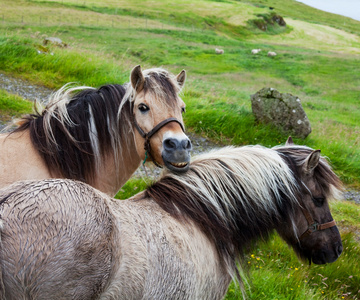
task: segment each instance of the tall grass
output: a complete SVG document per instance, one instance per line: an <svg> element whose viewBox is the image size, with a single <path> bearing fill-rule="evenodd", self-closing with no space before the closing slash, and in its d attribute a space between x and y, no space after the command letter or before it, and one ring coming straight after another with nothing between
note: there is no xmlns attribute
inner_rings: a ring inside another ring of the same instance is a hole
<svg viewBox="0 0 360 300"><path fill-rule="evenodd" d="M13 36L8 38L4 37L0 37L0 69L15 74L17 74L34 82L45 85L51 88L57 88L63 84L69 82L77 82L80 84L95 85L99 85L112 82L124 81L129 75L119 68L114 68L111 60L105 61L94 54L90 53L80 54L76 51L70 51L66 49L59 49L55 47L44 47L40 42L30 39Z"/></svg>
<svg viewBox="0 0 360 300"><path fill-rule="evenodd" d="M15 117L19 117L24 114L26 114L32 111L33 104L31 102L27 101L20 97L12 94L10 94L0 89L0 111L1 121L4 123L9 121L13 118Z"/></svg>

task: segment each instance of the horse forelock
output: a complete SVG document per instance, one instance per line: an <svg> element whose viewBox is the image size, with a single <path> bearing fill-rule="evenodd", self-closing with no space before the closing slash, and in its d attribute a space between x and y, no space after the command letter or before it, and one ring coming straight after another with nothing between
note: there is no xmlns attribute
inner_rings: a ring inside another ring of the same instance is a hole
<svg viewBox="0 0 360 300"><path fill-rule="evenodd" d="M286 164L275 151L258 146L246 146L239 148L228 147L201 155L192 161L189 171L184 174L177 175L166 172L162 178L147 190L147 195L156 201L163 209L176 217L190 220L199 226L202 230L215 244L221 260L232 275L236 274L235 261L237 257L241 260L244 248L255 238L260 236L266 237L270 231L276 227L277 223L288 215L292 213L293 206L297 203L296 195L296 183L292 173Z"/></svg>
<svg viewBox="0 0 360 300"><path fill-rule="evenodd" d="M178 104L178 100L181 89L177 81L175 76L164 69L160 68L151 68L143 71L145 81L144 83L143 92L150 95L149 100L152 98L160 104L167 106L172 109ZM127 88L126 98L131 102L134 100L138 92L132 87L130 83ZM163 102L159 102L160 99L164 100Z"/></svg>
<svg viewBox="0 0 360 300"><path fill-rule="evenodd" d="M338 199L342 198L342 193L343 187L341 182L338 176L334 172L326 157L322 156L321 155L318 166L314 170L314 178L318 184L321 189L323 194L329 199ZM289 146L279 146L272 148L276 151L281 154L283 158L288 160L288 165L294 164L293 172L298 172L299 168L301 167L307 158L314 150L306 146L296 145L291 145ZM296 176L296 178L300 178L300 176Z"/></svg>

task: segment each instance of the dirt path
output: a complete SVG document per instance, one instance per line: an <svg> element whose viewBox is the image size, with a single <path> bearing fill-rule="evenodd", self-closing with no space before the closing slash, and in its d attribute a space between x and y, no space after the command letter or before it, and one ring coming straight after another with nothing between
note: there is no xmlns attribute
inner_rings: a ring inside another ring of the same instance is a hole
<svg viewBox="0 0 360 300"><path fill-rule="evenodd" d="M46 100L53 91L50 89L45 87L34 85L27 81L17 78L11 77L0 72L0 89L3 89L12 94L16 94L26 99L33 101L36 99Z"/></svg>

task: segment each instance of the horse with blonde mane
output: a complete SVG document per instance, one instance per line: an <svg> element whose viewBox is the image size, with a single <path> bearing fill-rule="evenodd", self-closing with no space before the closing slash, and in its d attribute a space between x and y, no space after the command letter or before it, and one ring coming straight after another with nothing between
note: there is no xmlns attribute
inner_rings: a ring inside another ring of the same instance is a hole
<svg viewBox="0 0 360 300"><path fill-rule="evenodd" d="M274 229L291 246L301 259L318 264L333 263L342 252L342 244L339 232L329 210L328 201L340 193L341 183L319 151L303 146L287 145L270 149L258 146L247 146L239 148L225 148L202 155L192 161L189 171L182 174L175 174L165 170L161 179L144 191L125 201L114 200L86 184L70 180L52 179L41 181L28 181L16 183L0 191L0 214L3 225L1 231L0 263L2 278L0 286L0 299L28 299L194 299L211 300L223 298L232 279L242 282L241 269L244 253L250 249L255 240L267 238Z"/></svg>
<svg viewBox="0 0 360 300"><path fill-rule="evenodd" d="M170 170L176 172L186 172L189 166L191 145L189 138L185 135L182 114L185 110L185 105L179 94L185 83L186 74L184 70L175 76L160 68L142 71L139 65L132 70L130 77L130 84L120 85L105 85L97 89L88 87L63 88L53 95L50 101L42 111L25 116L17 122L19 126L9 134L0 134L0 188L17 181L30 179L67 178L82 181L108 194L112 197L138 168L141 162L152 161L158 166L165 166Z"/></svg>

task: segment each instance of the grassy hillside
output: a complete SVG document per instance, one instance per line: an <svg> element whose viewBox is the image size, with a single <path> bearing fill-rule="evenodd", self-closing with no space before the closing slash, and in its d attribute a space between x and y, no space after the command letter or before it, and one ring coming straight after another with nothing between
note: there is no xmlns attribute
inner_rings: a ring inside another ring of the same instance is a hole
<svg viewBox="0 0 360 300"><path fill-rule="evenodd" d="M57 89L68 82L98 86L102 84L127 82L132 67L140 63L145 68L163 66L175 74L186 68L188 77L183 97L187 105L186 121L187 129L207 136L224 144L260 144L272 146L285 142L287 134L265 125L255 123L251 110L250 95L265 87L272 87L284 93L291 93L299 97L312 125L312 132L306 140L294 139L297 143L320 149L331 161L337 173L347 185L360 188L360 22L314 9L292 0L269 0L249 1L220 0L148 1L143 0L121 1L104 1L70 0L38 1L2 0L0 4L0 72L27 79L34 83ZM301 271L293 274L296 258L278 238L272 239L270 245L260 244L253 258L249 253L252 299L359 299L359 262L353 257L358 254L358 238L352 233L360 231L360 213L357 205L339 202L332 205L341 226L342 233L351 252L335 264L318 268L295 265ZM0 112L2 118L28 110L19 99L1 91ZM286 28L268 24L268 31L264 32L255 26L255 20L263 20L273 12L280 14L288 24ZM134 180L128 183L120 197L126 197L144 188L143 183ZM51 36L60 37L68 46L64 48L43 44L43 38ZM272 59L266 56L267 51L275 51L279 54ZM237 293L232 286L227 299L233 299ZM215 48L225 49L224 55L215 55ZM259 55L253 56L250 51L255 48L261 48ZM331 283L323 281L317 273L332 279ZM255 265L256 257L260 258L266 265ZM22 108L12 106L18 100Z"/></svg>

